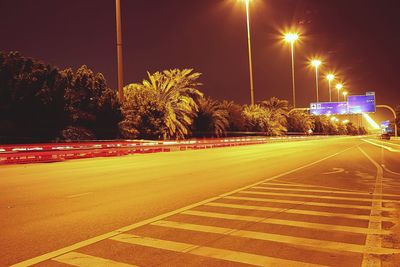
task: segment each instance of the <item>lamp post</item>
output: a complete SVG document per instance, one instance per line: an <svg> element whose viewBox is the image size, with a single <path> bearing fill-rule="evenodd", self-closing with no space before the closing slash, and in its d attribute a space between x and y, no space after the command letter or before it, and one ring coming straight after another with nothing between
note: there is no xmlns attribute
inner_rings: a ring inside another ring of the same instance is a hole
<svg viewBox="0 0 400 267"><path fill-rule="evenodd" d="M293 106L294 108L296 107L296 103L295 84L295 74L294 51L294 46L295 42L299 39L299 35L296 33L290 33L292 32L284 34L284 38L285 42L289 43L291 48L291 58L292 76L292 81L293 99Z"/></svg>
<svg viewBox="0 0 400 267"><path fill-rule="evenodd" d="M248 49L249 66L250 78L250 95L251 105L254 105L255 102L254 97L254 93L253 74L252 59L251 44L250 25L250 19L249 4L250 0L243 0L245 1L246 11L247 25L247 29Z"/></svg>
<svg viewBox="0 0 400 267"><path fill-rule="evenodd" d="M327 81L328 79L329 95L329 101L332 102L332 97L331 86L331 82L335 79L335 75L331 73L329 73L326 77Z"/></svg>
<svg viewBox="0 0 400 267"><path fill-rule="evenodd" d="M337 85L336 83L336 88L338 92L338 102L340 102L340 91L343 87L343 84L339 83Z"/></svg>
<svg viewBox="0 0 400 267"><path fill-rule="evenodd" d="M343 100L346 101L346 97L348 94L349 93L345 91L341 94L343 94Z"/></svg>
<svg viewBox="0 0 400 267"><path fill-rule="evenodd" d="M314 58L311 62L311 64L315 69L315 76L316 86L316 90L317 104L319 101L319 86L318 73L318 69L322 63L321 60L315 59Z"/></svg>
<svg viewBox="0 0 400 267"><path fill-rule="evenodd" d="M123 71L122 50L122 42L121 11L121 7L120 0L116 0L116 25L117 41L116 43L117 47L117 51L118 71L118 90L119 98L121 105L124 101L123 82Z"/></svg>

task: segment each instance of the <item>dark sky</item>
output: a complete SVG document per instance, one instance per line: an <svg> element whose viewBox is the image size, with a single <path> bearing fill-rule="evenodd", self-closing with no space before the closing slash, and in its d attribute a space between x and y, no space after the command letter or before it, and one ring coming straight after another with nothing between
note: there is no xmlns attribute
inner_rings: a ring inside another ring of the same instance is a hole
<svg viewBox="0 0 400 267"><path fill-rule="evenodd" d="M290 49L280 41L280 31L290 26L301 27L302 41L296 48L296 77L298 106L308 106L310 101L315 101L315 90L314 73L307 66L307 58L319 54L325 61L322 72L335 69L346 84L347 90L353 94L363 94L367 91L376 91L378 102L393 105L400 104L400 75L398 67L400 60L400 5L398 0L251 0L251 20L256 102L273 96L291 100ZM146 77L146 73L169 68L193 68L202 74L203 90L206 94L218 99L229 99L241 103L249 103L249 90L245 14L244 3L240 0L122 0L125 84L140 81ZM0 50L17 50L28 56L43 60L63 68L70 67L77 68L84 63L97 72L103 72L112 88L116 88L115 7L115 0L6 0L1 3L2 15L0 19L1 32ZM321 79L320 86L321 100L328 100L327 82Z"/></svg>

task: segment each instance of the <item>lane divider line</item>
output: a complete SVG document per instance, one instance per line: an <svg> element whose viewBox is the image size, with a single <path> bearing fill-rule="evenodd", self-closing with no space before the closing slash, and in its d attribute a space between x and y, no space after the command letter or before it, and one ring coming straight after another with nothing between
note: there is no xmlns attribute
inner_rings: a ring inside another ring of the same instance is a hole
<svg viewBox="0 0 400 267"><path fill-rule="evenodd" d="M362 139L363 141L373 145L379 147L383 148L391 152L398 153L400 153L400 150L399 149L395 149L391 147L385 145L379 144L376 143L370 140L364 139Z"/></svg>
<svg viewBox="0 0 400 267"><path fill-rule="evenodd" d="M382 215L380 210L382 206L382 190L383 168L372 158L360 147L358 148L361 152L376 168L376 180L375 184L373 197L375 201L372 204L371 210L370 217L375 219L370 219L368 226L369 229L380 230L382 229L382 220L380 219ZM380 267L381 265L381 259L377 256L370 253L363 253L362 267L367 267L371 266ZM376 247L382 247L382 236L373 234L368 234L366 240L365 245L367 248Z"/></svg>
<svg viewBox="0 0 400 267"><path fill-rule="evenodd" d="M352 146L340 151L332 154L323 158L293 169L271 177L241 188L195 203L148 219L138 222L104 234L84 240L63 248L50 252L44 254L15 264L10 267L21 267L30 266L50 259L72 251L98 242L126 232L151 223L156 221L161 220L184 211L191 209L236 193L266 182L285 176L310 167L330 159L357 147L358 146Z"/></svg>

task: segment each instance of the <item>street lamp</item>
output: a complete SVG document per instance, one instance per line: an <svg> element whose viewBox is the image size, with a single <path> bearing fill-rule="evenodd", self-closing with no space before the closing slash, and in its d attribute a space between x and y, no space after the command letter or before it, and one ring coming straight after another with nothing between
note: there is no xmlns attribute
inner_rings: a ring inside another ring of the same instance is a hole
<svg viewBox="0 0 400 267"><path fill-rule="evenodd" d="M326 77L327 81L328 79L329 93L329 101L332 102L331 86L331 82L335 79L335 75L331 73L329 73Z"/></svg>
<svg viewBox="0 0 400 267"><path fill-rule="evenodd" d="M123 82L123 71L122 50L122 40L121 19L121 7L120 0L116 0L116 24L117 40L116 44L117 46L118 76L118 90L119 98L121 105L124 101Z"/></svg>
<svg viewBox="0 0 400 267"><path fill-rule="evenodd" d="M285 42L289 43L291 48L291 55L292 73L292 81L293 99L293 105L294 109L296 107L295 94L295 76L294 57L294 46L295 42L299 39L299 35L297 33L289 32L284 35L284 38Z"/></svg>
<svg viewBox="0 0 400 267"><path fill-rule="evenodd" d="M254 97L254 93L253 74L252 59L251 44L250 25L250 19L249 4L250 0L243 0L245 1L246 11L247 25L247 29L248 49L249 64L250 80L250 93L251 105L254 105L255 102Z"/></svg>
<svg viewBox="0 0 400 267"><path fill-rule="evenodd" d="M318 75L318 69L322 63L321 60L317 59L313 59L311 62L311 65L315 68L316 84L316 88L317 104L319 101L319 92Z"/></svg>
<svg viewBox="0 0 400 267"><path fill-rule="evenodd" d="M346 101L346 97L348 94L349 93L345 91L341 94L343 94L344 101Z"/></svg>
<svg viewBox="0 0 400 267"><path fill-rule="evenodd" d="M340 91L343 87L343 84L339 83L337 85L336 83L336 88L338 92L338 102L340 102Z"/></svg>

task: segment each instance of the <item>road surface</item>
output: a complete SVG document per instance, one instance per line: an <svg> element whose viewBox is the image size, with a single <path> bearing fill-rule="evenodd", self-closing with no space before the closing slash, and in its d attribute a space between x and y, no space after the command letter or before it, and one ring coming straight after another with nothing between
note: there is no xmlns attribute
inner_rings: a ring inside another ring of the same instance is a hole
<svg viewBox="0 0 400 267"><path fill-rule="evenodd" d="M130 156L115 158L77 160L57 163L7 166L0 166L0 237L0 266L72 266L335 266L395 266L400 260L400 147L398 143L360 137L336 137L319 140L271 144Z"/></svg>

